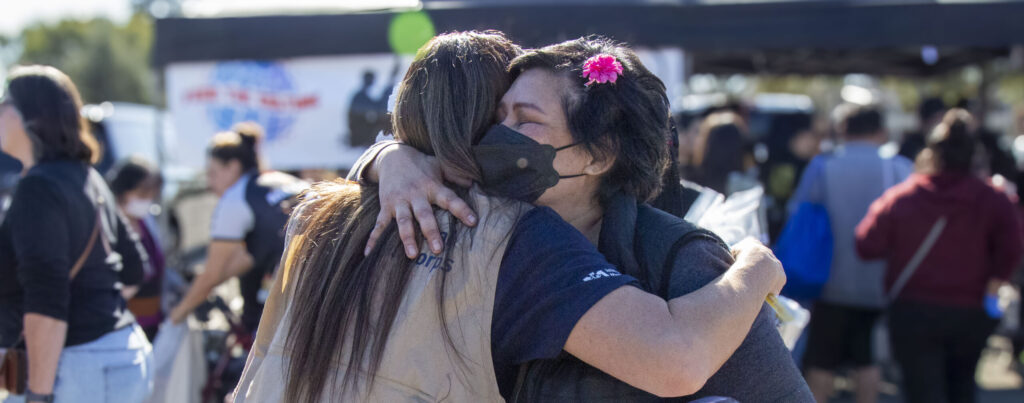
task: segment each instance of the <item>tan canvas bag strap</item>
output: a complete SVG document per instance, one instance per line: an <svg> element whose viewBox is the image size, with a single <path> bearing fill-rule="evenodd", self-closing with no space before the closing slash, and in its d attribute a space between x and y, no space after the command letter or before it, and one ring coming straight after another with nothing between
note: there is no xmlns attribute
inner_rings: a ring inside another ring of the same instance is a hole
<svg viewBox="0 0 1024 403"><path fill-rule="evenodd" d="M93 248L99 236L101 227L101 218L102 206L97 210L96 219L96 223L89 240L85 249L72 267L69 276L73 280L83 267ZM22 333L11 348L13 348L20 344L24 339L24 333ZM105 241L105 247L109 249L108 245Z"/></svg>
<svg viewBox="0 0 1024 403"><path fill-rule="evenodd" d="M96 223L85 249L72 267L70 273L70 278L74 279L79 272L83 267L86 261L90 255L100 234L101 224L101 210L97 209ZM107 247L105 242L105 248Z"/></svg>

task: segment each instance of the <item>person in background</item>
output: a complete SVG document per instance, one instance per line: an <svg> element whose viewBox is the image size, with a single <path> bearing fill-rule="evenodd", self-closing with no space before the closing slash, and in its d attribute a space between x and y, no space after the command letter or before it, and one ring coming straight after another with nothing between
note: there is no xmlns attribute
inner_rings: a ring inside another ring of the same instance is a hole
<svg viewBox="0 0 1024 403"><path fill-rule="evenodd" d="M122 161L115 165L108 174L108 183L122 213L129 219L130 223L137 234L149 258L143 281L134 294L128 301L128 307L152 343L164 316L161 307L161 296L165 265L165 256L158 236L159 232L157 224L153 218L153 211L158 202L163 179L157 169L145 160L133 157Z"/></svg>
<svg viewBox="0 0 1024 403"><path fill-rule="evenodd" d="M886 259L885 284L893 298L888 317L894 355L902 369L905 396L910 403L939 402L975 402L976 395L975 371L979 357L997 323L992 317L998 313L996 291L1019 265L1024 247L1016 213L1010 200L971 172L977 144L971 133L972 116L961 108L948 112L929 138L927 148L919 154L916 163L917 173L905 182L888 191L872 205L867 215L857 227L856 249L864 259Z"/></svg>
<svg viewBox="0 0 1024 403"><path fill-rule="evenodd" d="M698 174L698 167L694 167L695 148L701 127L708 116L717 115L734 117L735 121L742 122L745 110L739 102L732 102L711 108L706 112L694 117L688 118L682 116L670 118L670 128L667 141L669 145L669 165L662 178L663 190L649 203L654 207L683 219L702 195L711 194L716 195L720 193L699 184L693 181ZM687 124L679 125L680 120L676 118L686 119Z"/></svg>
<svg viewBox="0 0 1024 403"><path fill-rule="evenodd" d="M1018 316L1016 333L1011 335L1011 339L1013 350L1013 365L1019 373L1024 374L1024 305L1024 301L1020 301L1017 311ZM1018 267L1011 279L1011 284L1015 287L1019 295L1024 295L1024 261ZM1021 195L1018 193L1016 207L1018 215L1018 220L1021 225L1021 232L1024 233L1024 203L1021 202ZM1020 187L1018 187L1018 192L1021 192Z"/></svg>
<svg viewBox="0 0 1024 403"><path fill-rule="evenodd" d="M752 144L745 124L738 114L731 112L718 112L708 116L701 125L697 136L691 161L695 167L690 180L700 185L711 189L727 197L737 191L745 190L759 185L752 150Z"/></svg>
<svg viewBox="0 0 1024 403"><path fill-rule="evenodd" d="M985 122L980 119L975 119L972 133L979 143L979 147L975 149L975 159L976 169L979 174L983 175L984 179L990 179L994 185L1006 189L1008 194L1012 196L1015 192L1012 182L1017 178L1018 170L1012 148L1007 136L986 126ZM957 103L956 107L966 110L974 116L984 116L979 100L964 98Z"/></svg>
<svg viewBox="0 0 1024 403"><path fill-rule="evenodd" d="M362 87L352 96L347 116L348 128L349 128L347 145L354 147L364 147L373 144L377 135L391 123L388 114L388 101L397 80L401 64L396 60L389 80L380 95L374 98L369 92L374 86L376 79L376 74L371 70L364 71Z"/></svg>
<svg viewBox="0 0 1024 403"><path fill-rule="evenodd" d="M697 194L683 198L688 203L683 218L713 232L730 245L750 236L767 243L767 218L764 206L764 189L759 180L759 174L753 154L753 143L742 117L731 110L711 114L701 123L691 156L687 157L694 164L687 177L680 181L682 195Z"/></svg>
<svg viewBox="0 0 1024 403"><path fill-rule="evenodd" d="M151 390L152 347L126 307L121 288L141 283L146 256L131 226L119 212L110 191L100 174L89 165L99 158L98 146L79 113L82 103L76 87L65 74L50 66L31 66L12 69L0 107L0 149L19 160L24 169L7 216L0 228L0 317L0 349L27 348L28 386L25 395L7 397L6 402L141 402Z"/></svg>
<svg viewBox="0 0 1024 403"><path fill-rule="evenodd" d="M814 130L813 116L803 112L778 114L772 117L764 142L767 152L767 160L760 164L761 183L765 186L769 238L776 239L783 227L789 215L787 205L793 196L801 176L812 159L817 153L803 153L802 144L817 142L803 140L820 138Z"/></svg>
<svg viewBox="0 0 1024 403"><path fill-rule="evenodd" d="M834 243L829 279L824 286L820 300L813 305L804 364L809 384L818 402L827 402L832 393L835 371L851 365L855 371L857 402L864 403L877 401L880 371L875 361L871 339L873 329L884 305L881 280L884 268L881 262L867 262L858 257L854 245L854 229L866 213L870 204L888 188L904 180L912 171L912 162L900 156L887 157L880 155L880 148L887 140L882 114L875 106L841 105L839 130L843 144L832 153L815 157L805 171L790 206L792 212L800 202L821 204L828 212Z"/></svg>
<svg viewBox="0 0 1024 403"><path fill-rule="evenodd" d="M948 109L945 103L941 98L932 97L924 99L920 104L918 110L919 126L917 131L911 132L905 134L900 145L899 154L904 157L910 160L914 160L921 150L925 148L926 139L928 135L941 121L943 116Z"/></svg>
<svg viewBox="0 0 1024 403"><path fill-rule="evenodd" d="M697 142L705 123L711 115L730 115L735 116L741 121L745 122L750 114L750 110L739 99L729 98L719 99L704 110L694 114L681 114L673 116L673 123L678 125L677 130L678 134L672 134L670 146L674 148L673 153L677 155L680 175L684 178L692 178L697 167L693 159L695 155Z"/></svg>
<svg viewBox="0 0 1024 403"><path fill-rule="evenodd" d="M207 172L208 187L220 198L211 222L211 241L204 270L196 279L180 303L171 312L170 317L173 323L180 323L197 307L207 299L215 287L234 277L239 277L241 295L244 301L242 323L250 331L254 333L259 322L268 287L279 262L284 246L284 229L295 197L309 187L306 183L292 176L278 172L263 172L258 147L263 134L262 128L253 123L239 123L232 130L215 135L211 141L208 153Z"/></svg>
<svg viewBox="0 0 1024 403"><path fill-rule="evenodd" d="M1016 189L1015 201L1022 232L1024 232L1024 107L1017 106L1014 121L1014 131L1015 135L1012 149L1014 158L1016 162L1017 174L1015 181ZM1018 310L1018 326L1016 334L1012 337L1015 366L1020 373L1024 374L1024 306ZM1024 295L1024 263L1018 268L1012 282L1016 287L1019 295ZM1024 300L1020 304L1024 305Z"/></svg>

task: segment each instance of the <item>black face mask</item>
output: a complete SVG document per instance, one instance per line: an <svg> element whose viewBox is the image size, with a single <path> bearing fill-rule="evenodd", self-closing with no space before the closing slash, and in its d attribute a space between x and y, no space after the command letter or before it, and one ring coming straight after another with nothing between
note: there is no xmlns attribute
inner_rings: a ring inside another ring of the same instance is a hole
<svg viewBox="0 0 1024 403"><path fill-rule="evenodd" d="M481 187L487 193L531 203L537 200L544 191L556 185L560 179L579 177L585 174L561 176L553 167L553 162L557 152L577 145L576 143L558 148L538 143L529 137L501 124L496 124L490 128L477 145L473 147L474 156L481 169L482 179Z"/></svg>

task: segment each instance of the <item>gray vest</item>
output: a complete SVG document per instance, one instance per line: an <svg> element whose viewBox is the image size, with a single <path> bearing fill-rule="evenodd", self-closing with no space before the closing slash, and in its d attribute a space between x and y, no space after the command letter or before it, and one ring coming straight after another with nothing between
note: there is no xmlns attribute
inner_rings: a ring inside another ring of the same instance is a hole
<svg viewBox="0 0 1024 403"><path fill-rule="evenodd" d="M438 401L469 402L502 402L494 370L491 351L491 319L499 269L510 234L520 218L532 206L485 196L474 188L469 196L479 216L478 225L458 238L446 262L428 253L409 263L412 274L387 342L387 346L371 387L348 391L346 395L333 395L330 383L322 393L321 402L429 402ZM294 245L312 241L293 218L288 234L288 245L273 289L264 311L260 327L244 373L236 391L235 402L291 402L284 394L284 376L290 356L286 342L291 320L290 294L294 293L294 277L303 274L290 271ZM452 218L447 212L437 211L436 217L441 228L446 228ZM442 272L448 270L442 303L436 299ZM347 366L346 362L338 362L331 372L339 381ZM457 351L452 351L442 332L446 324ZM438 319L442 309L448 323L443 325ZM420 250L429 250L424 240Z"/></svg>

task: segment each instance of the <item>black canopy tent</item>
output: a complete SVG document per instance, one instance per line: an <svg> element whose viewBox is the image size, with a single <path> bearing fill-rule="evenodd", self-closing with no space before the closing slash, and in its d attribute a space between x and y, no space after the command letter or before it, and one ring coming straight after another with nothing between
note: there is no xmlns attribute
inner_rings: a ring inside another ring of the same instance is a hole
<svg viewBox="0 0 1024 403"><path fill-rule="evenodd" d="M692 56L694 72L828 74L862 73L928 76L1007 55L1013 45L1024 43L1024 0L984 0L952 2L920 1L901 2L870 0L834 1L809 0L747 2L732 0L713 1L571 0L544 2L526 0L424 1L423 6L438 32L473 29L498 29L525 46L538 46L589 34L601 34L642 47L679 46ZM387 34L389 23L398 10L343 14L289 15L213 18L171 18L157 20L154 62L158 67L180 61L241 59L274 59L302 56L389 52ZM938 58L927 64L921 56L921 48L934 45Z"/></svg>

